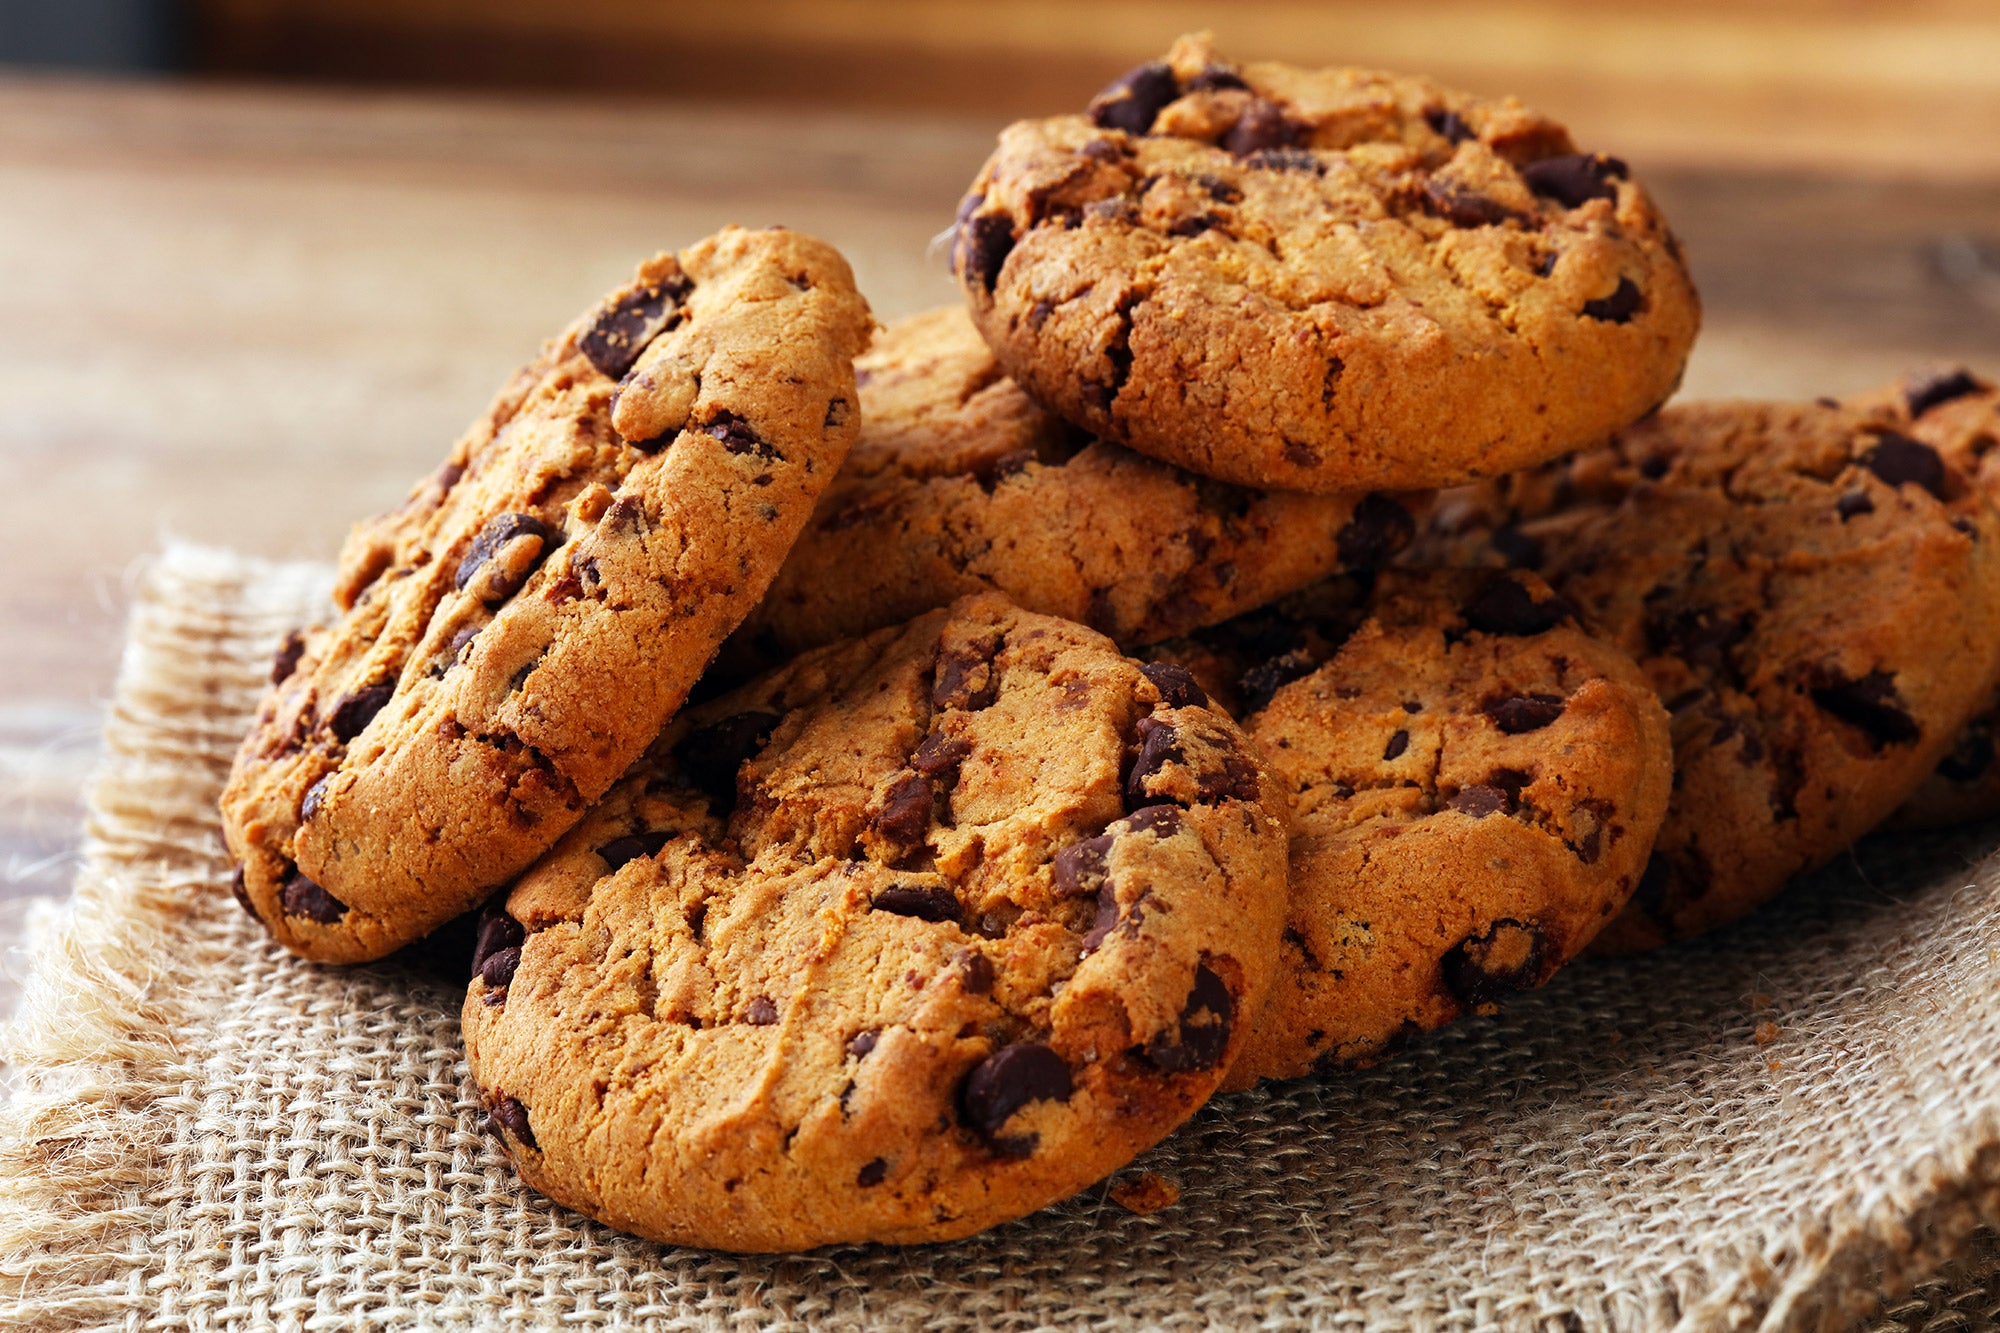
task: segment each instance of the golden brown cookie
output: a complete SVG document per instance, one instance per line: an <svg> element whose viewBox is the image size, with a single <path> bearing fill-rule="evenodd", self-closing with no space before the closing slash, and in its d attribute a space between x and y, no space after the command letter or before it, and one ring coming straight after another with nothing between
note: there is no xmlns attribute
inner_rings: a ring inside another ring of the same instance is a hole
<svg viewBox="0 0 2000 1333"><path fill-rule="evenodd" d="M1510 562L1536 570L1579 609L1587 625L1637 658L1673 717L1677 786L1652 862L1629 908L1601 935L1596 948L1624 952L1691 936L1740 916L1779 891L1791 876L1823 863L1898 807L1951 749L1956 733L1989 696L2000 659L2000 520L1957 465L1881 420L1828 404L1714 403L1671 407L1579 457L1441 498L1424 556Z"/></svg>
<svg viewBox="0 0 2000 1333"><path fill-rule="evenodd" d="M1890 423L1894 429L1937 450L1941 457L1968 477L1991 504L2000 500L2000 391L1962 367L1915 374L1852 400L1848 405ZM1908 830L1931 829L2000 815L2000 763L1996 763L1996 739L2000 739L2000 695L1965 725L1930 775L1884 823L1885 828Z"/></svg>
<svg viewBox="0 0 2000 1333"><path fill-rule="evenodd" d="M767 661L899 621L969 593L998 590L1028 609L1085 623L1125 644L1142 644L1228 618L1345 568L1373 568L1398 551L1414 531L1410 511L1392 497L1260 492L1214 482L1091 438L1036 406L1000 369L961 308L919 314L883 332L857 366L863 423L857 444L759 608L738 637Z"/></svg>
<svg viewBox="0 0 2000 1333"><path fill-rule="evenodd" d="M487 916L464 1017L469 1061L503 1141L525 1180L551 1197L620 1228L673 1243L742 1251L790 1250L839 1241L921 1242L962 1236L1069 1195L1121 1166L1199 1108L1244 1040L1238 1018L1263 1000L1284 904L1284 793L1225 714L1179 695L1171 669L1141 667L1088 628L1023 612L990 593L811 655L676 720L640 764Z"/></svg>
<svg viewBox="0 0 2000 1333"><path fill-rule="evenodd" d="M848 449L856 427L852 359L866 344L872 322L844 260L827 245L796 233L729 229L677 255L660 254L524 369L402 508L357 528L343 554L335 593L338 621L285 643L270 691L239 754L221 807L242 901L290 949L317 960L351 961L381 956L474 905L556 841L635 759L671 716L722 640L758 600Z"/></svg>
<svg viewBox="0 0 2000 1333"><path fill-rule="evenodd" d="M1419 78L1350 69L1306 71L1275 63L1227 64L1198 36L1104 90L1085 115L1021 122L1007 129L961 207L952 259L975 319L1006 371L1059 415L1145 454L1236 484L1326 492L1424 488L1509 471L1597 442L1665 399L1677 383L1699 321L1699 304L1674 236L1622 160L1577 152L1565 128L1511 100L1480 100Z"/></svg>
<svg viewBox="0 0 2000 1333"><path fill-rule="evenodd" d="M1386 572L1368 588L1339 579L1153 652L1183 663L1241 717L1296 800L1290 849L1290 898L1277 975L1227 1087L1375 1061L1408 1037L1542 983L1582 950L1632 895L1667 807L1673 760L1665 712L1631 657L1579 629L1572 609L1534 575L1504 571L1450 570Z"/></svg>

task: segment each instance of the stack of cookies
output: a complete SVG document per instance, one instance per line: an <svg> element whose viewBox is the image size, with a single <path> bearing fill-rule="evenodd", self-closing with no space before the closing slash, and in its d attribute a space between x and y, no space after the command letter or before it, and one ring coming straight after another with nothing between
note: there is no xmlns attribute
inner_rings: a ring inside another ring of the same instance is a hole
<svg viewBox="0 0 2000 1333"><path fill-rule="evenodd" d="M2000 394L1961 371L1840 403L1660 405L1677 385L1699 318L1679 244L1631 171L1515 101L1483 101L1411 76L1228 62L1191 37L1070 115L1010 126L963 203L951 255L966 303L877 330L841 256L797 232L732 230L649 262L529 363L401 508L358 526L342 554L332 620L288 638L222 803L239 901L291 951L328 964L374 960L462 920L475 936L462 1030L494 1128L527 1183L611 1225L674 1243L749 1251L958 1238L1104 1179L1226 1088L1347 1068L1548 978L1581 953L1653 948L1725 924L1885 820L1912 828L2000 812L1993 695L2000 676Z"/></svg>

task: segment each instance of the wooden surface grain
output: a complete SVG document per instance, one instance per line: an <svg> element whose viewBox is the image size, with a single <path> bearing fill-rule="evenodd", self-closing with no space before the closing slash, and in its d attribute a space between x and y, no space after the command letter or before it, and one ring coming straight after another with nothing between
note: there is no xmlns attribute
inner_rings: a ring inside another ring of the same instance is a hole
<svg viewBox="0 0 2000 1333"><path fill-rule="evenodd" d="M605 100L0 81L0 589L0 901L65 886L99 709L115 674L129 572L169 534L280 557L328 558L352 519L398 500L519 361L650 250L679 246L725 223L784 224L819 234L843 248L883 320L953 299L934 240L999 128L991 116ZM1847 392L1914 366L1949 360L2000 371L2000 166L1927 170L1914 152L1887 167L1868 145L1843 164L1629 153L1685 239L1706 304L1706 329L1687 376L1687 394L1804 395ZM1557 102L1585 142L1625 148ZM1606 118L1617 124L1675 112L1656 101Z"/></svg>

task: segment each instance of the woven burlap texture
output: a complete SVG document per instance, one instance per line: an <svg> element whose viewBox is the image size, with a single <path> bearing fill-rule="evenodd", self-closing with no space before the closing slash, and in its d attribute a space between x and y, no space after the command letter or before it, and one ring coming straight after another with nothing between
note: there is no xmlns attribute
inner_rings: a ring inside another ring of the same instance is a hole
<svg viewBox="0 0 2000 1333"><path fill-rule="evenodd" d="M1375 1071L1219 1099L1139 1164L1180 1185L1179 1205L1140 1218L1099 1190L963 1243L745 1258L665 1248L616 1234L525 1191L488 1134L462 1060L452 987L401 966L338 970L301 964L273 946L228 895L214 802L281 633L321 606L328 572L171 547L141 580L74 902L42 936L9 1052L19 1082L0 1132L0 1317L21 1327L246 1328L912 1326L932 1329L1307 1324L1391 1329L1803 1328L1840 1326L1936 1269L1995 1210L2000 1138L2000 865L1978 863L1993 831L1869 844L1752 922L1697 947L1571 970L1549 989L1424 1041ZM1933 1286L1903 1306L1928 1320L1952 1298Z"/></svg>

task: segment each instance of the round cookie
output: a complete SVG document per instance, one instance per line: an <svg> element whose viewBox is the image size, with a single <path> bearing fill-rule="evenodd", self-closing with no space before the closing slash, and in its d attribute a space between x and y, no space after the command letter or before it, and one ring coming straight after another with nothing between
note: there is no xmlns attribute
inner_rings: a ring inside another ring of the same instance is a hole
<svg viewBox="0 0 2000 1333"><path fill-rule="evenodd" d="M2000 391L1963 368L1955 368L1907 376L1894 384L1849 401L1849 405L1890 423L1896 430L1937 450L1946 461L1968 476L1990 503L2000 504ZM1881 827L1899 830L1923 830L2000 816L2000 762L1996 762L1996 741L2000 739L2000 695L1962 728L1946 756Z"/></svg>
<svg viewBox="0 0 2000 1333"><path fill-rule="evenodd" d="M1779 891L1793 875L1823 863L1892 812L1951 749L1957 731L1989 697L2000 660L2000 520L1961 471L1932 448L1869 416L1826 404L1714 403L1669 408L1577 458L1441 498L1424 556L1510 562L1540 571L1597 632L1637 658L1673 717L1677 785L1652 863L1626 911L1598 938L1597 950L1629 951L1691 936L1740 916Z"/></svg>
<svg viewBox="0 0 2000 1333"><path fill-rule="evenodd" d="M1419 78L1350 69L1306 71L1275 63L1224 64L1198 36L1104 90L1085 115L1019 122L1006 130L961 207L952 261L976 322L1008 373L1058 414L1145 454L1233 483L1322 492L1425 488L1516 469L1598 441L1665 399L1677 384L1699 321L1699 305L1677 243L1646 193L1617 158L1577 153L1565 128L1513 101L1480 100Z"/></svg>
<svg viewBox="0 0 2000 1333"><path fill-rule="evenodd" d="M1243 709L1243 724L1294 794L1290 900L1276 977L1226 1087L1374 1062L1411 1036L1545 982L1625 906L1639 879L1668 803L1673 759L1665 711L1630 656L1580 630L1571 608L1533 575L1503 571L1450 570L1386 572L1368 593L1342 579L1160 649Z"/></svg>
<svg viewBox="0 0 2000 1333"><path fill-rule="evenodd" d="M761 596L856 433L852 361L873 327L844 260L826 244L792 232L727 230L676 255L660 253L520 372L402 508L357 528L341 555L334 624L288 640L222 800L225 835L239 866L238 897L289 949L324 962L377 958L476 904L556 841L646 748L726 636Z"/></svg>
<svg viewBox="0 0 2000 1333"><path fill-rule="evenodd" d="M463 1019L469 1061L503 1141L525 1180L554 1199L623 1229L672 1243L740 1251L790 1250L843 1241L919 1242L960 1237L1067 1196L1120 1167L1199 1108L1244 1040L1237 1020L1263 1000L1284 906L1284 795L1233 722L1185 694L1182 673L1128 661L1101 634L1024 611L989 593L810 655L677 719L623 783L522 879L485 923Z"/></svg>
<svg viewBox="0 0 2000 1333"><path fill-rule="evenodd" d="M1344 567L1372 568L1399 550L1415 530L1409 511L1393 498L1251 491L1208 480L1088 437L1035 405L1000 369L962 309L948 308L917 316L885 330L857 365L863 426L853 452L740 638L769 660L891 624L975 591L1000 591L1026 609L1083 622L1125 644L1145 643L1213 623L1297 589Z"/></svg>

